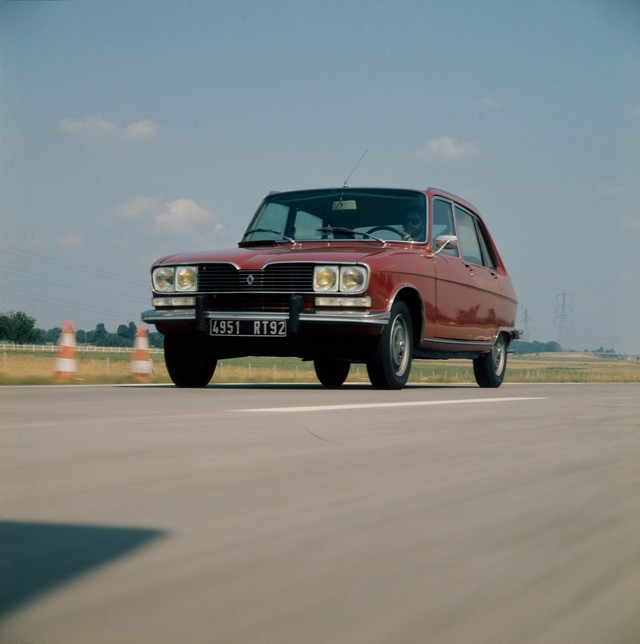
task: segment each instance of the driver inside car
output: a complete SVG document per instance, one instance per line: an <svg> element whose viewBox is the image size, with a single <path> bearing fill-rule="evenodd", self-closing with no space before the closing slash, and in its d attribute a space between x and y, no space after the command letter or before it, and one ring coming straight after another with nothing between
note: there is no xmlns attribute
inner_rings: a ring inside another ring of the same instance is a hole
<svg viewBox="0 0 640 644"><path fill-rule="evenodd" d="M423 213L416 209L406 213L403 220L403 226L404 230L402 238L407 241L425 241L425 218Z"/></svg>

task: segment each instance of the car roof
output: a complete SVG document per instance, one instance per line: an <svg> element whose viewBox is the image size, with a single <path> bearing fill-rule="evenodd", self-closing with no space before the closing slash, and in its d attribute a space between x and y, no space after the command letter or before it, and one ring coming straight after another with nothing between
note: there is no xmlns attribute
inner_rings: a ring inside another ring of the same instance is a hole
<svg viewBox="0 0 640 644"><path fill-rule="evenodd" d="M349 190L380 190L416 192L433 196L440 196L451 199L471 210L478 215L479 213L478 209L471 203L455 194L443 189L432 186L426 188L406 188L383 186L335 186L331 187L284 190L281 191L275 190L270 191L267 196L272 196L278 194L286 194L298 192L319 191L337 191L337 192Z"/></svg>

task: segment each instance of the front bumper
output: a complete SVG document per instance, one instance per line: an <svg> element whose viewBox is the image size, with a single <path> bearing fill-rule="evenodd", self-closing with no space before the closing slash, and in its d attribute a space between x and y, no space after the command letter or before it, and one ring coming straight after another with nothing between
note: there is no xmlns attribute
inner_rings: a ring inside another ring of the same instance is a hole
<svg viewBox="0 0 640 644"><path fill-rule="evenodd" d="M284 311L265 311L261 310L247 311L214 311L205 309L202 299L196 298L196 308L158 308L144 311L141 316L143 322L165 326L174 323L193 323L197 330L207 333L212 320L288 321L290 332L295 333L300 332L301 325L306 324L348 325L383 326L388 324L390 315L388 311L378 312L371 312L367 310L339 310L341 309L304 311L301 297L291 296L289 303L289 309Z"/></svg>

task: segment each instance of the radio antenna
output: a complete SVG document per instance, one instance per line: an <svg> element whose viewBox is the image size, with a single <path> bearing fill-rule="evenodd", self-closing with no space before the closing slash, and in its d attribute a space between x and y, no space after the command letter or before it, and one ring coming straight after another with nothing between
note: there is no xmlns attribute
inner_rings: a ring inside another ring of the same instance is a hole
<svg viewBox="0 0 640 644"><path fill-rule="evenodd" d="M364 158L368 151L368 149L365 149L363 153L353 168L350 174L346 178L342 187L344 189L348 187L348 183L350 179Z"/></svg>

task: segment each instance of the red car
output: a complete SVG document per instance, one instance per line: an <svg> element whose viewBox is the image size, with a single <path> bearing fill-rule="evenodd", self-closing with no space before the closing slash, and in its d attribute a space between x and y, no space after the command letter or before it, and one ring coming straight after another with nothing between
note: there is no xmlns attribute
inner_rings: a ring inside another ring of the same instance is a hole
<svg viewBox="0 0 640 644"><path fill-rule="evenodd" d="M406 385L413 359L467 358L472 360L477 383L482 387L499 387L504 378L509 343L519 335L515 328L517 301L509 276L483 220L472 205L444 191L345 187L272 193L263 200L236 249L187 253L160 258L151 269L154 308L141 316L164 334L165 361L173 382L180 387L203 387L210 381L219 359L246 356L294 356L313 361L319 381L326 386L338 387L346 380L352 363L365 363L373 387L396 390Z"/></svg>

